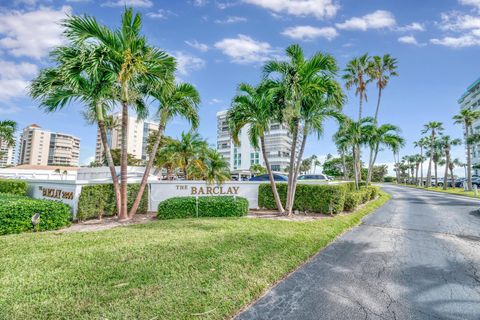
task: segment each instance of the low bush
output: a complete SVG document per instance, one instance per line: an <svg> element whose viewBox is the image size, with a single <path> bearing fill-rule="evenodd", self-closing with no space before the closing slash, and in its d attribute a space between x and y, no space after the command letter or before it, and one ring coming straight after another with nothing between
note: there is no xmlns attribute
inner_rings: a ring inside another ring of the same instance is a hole
<svg viewBox="0 0 480 320"><path fill-rule="evenodd" d="M306 211L325 214L336 213L343 211L345 199L345 195L350 187L348 182L343 184L327 185L301 184L297 185L293 207L294 210ZM261 184L259 187L259 194L258 199L259 207L269 209L276 209L276 206L270 184ZM287 190L287 183L278 183L277 188L281 199L284 205L285 205Z"/></svg>
<svg viewBox="0 0 480 320"><path fill-rule="evenodd" d="M7 179L0 179L0 193L5 193L17 195L27 195L28 188L28 184L24 181L19 180Z"/></svg>
<svg viewBox="0 0 480 320"><path fill-rule="evenodd" d="M117 212L115 202L115 196L112 184L101 184L99 185L90 185L82 187L82 190L79 199L76 218L83 221L84 220L94 218L100 218L104 216L112 216L117 215ZM139 188L139 184L128 184L127 206L129 210L133 204ZM145 190L143 194L142 199L137 212L141 214L148 212L148 190Z"/></svg>
<svg viewBox="0 0 480 320"><path fill-rule="evenodd" d="M247 214L248 210L248 200L242 197L222 196L198 197L198 198L190 196L191 197L174 197L160 202L157 215L159 219L191 218L198 217L239 217Z"/></svg>
<svg viewBox="0 0 480 320"><path fill-rule="evenodd" d="M348 192L345 197L344 207L344 211L354 211L358 206L361 202L361 194L358 192Z"/></svg>
<svg viewBox="0 0 480 320"><path fill-rule="evenodd" d="M390 176L386 176L385 178L384 176L384 182L390 183L395 181L396 180L395 177Z"/></svg>
<svg viewBox="0 0 480 320"><path fill-rule="evenodd" d="M369 200L371 200L375 199L378 195L380 191L380 188L375 186L371 186L367 188L369 190L370 194Z"/></svg>
<svg viewBox="0 0 480 320"><path fill-rule="evenodd" d="M40 231L58 229L70 225L71 219L71 210L68 205L57 201L32 199L24 196L0 194L0 235L24 232L33 230L31 219L36 213L40 213L40 222L36 229Z"/></svg>

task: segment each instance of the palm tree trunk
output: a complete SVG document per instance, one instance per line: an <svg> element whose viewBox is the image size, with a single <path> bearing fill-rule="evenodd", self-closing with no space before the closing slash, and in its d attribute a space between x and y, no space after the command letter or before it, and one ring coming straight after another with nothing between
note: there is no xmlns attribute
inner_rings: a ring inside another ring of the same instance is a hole
<svg viewBox="0 0 480 320"><path fill-rule="evenodd" d="M105 154L108 166L111 174L112 180L115 196L115 201L118 214L121 210L121 199L120 188L116 170L108 143L106 131L104 122L103 117L98 117L98 126L100 133L101 140Z"/></svg>
<svg viewBox="0 0 480 320"><path fill-rule="evenodd" d="M375 122L377 123L378 116L380 104L382 94L382 90L380 86L378 92L378 97L376 109L375 114Z"/></svg>
<svg viewBox="0 0 480 320"><path fill-rule="evenodd" d="M359 115L358 120L359 122L362 118L362 114L363 100L363 90L361 93L360 91L359 107Z"/></svg>
<svg viewBox="0 0 480 320"><path fill-rule="evenodd" d="M443 190L447 190L448 184L448 172L450 157L449 152L446 152L446 161L445 168L444 179ZM452 182L453 184L453 179Z"/></svg>
<svg viewBox="0 0 480 320"><path fill-rule="evenodd" d="M420 176L421 174L421 180L419 184L419 185L423 186L423 165L424 161L423 156L423 146L421 146L421 161L422 161L420 165L421 169Z"/></svg>
<svg viewBox="0 0 480 320"><path fill-rule="evenodd" d="M289 212L290 215L292 211L295 198L297 179L305 147L308 133L308 129L306 124L304 124L302 141L301 146L297 160L297 163L294 171L293 182L291 200L290 204L290 208L288 208Z"/></svg>
<svg viewBox="0 0 480 320"><path fill-rule="evenodd" d="M345 181L348 180L348 175L347 171L345 155L345 151L343 149L341 152L342 163L343 175Z"/></svg>
<svg viewBox="0 0 480 320"><path fill-rule="evenodd" d="M124 220L128 219L127 198L127 178L128 155L128 106L127 102L122 102L122 125L121 150L121 197L121 209L118 216L119 220Z"/></svg>
<svg viewBox="0 0 480 320"><path fill-rule="evenodd" d="M375 148L375 152L372 148L371 153L370 155L371 159L369 162L369 169L367 177L367 181L366 185L368 186L368 185L371 181L372 176L373 172L374 164L375 166L376 159L378 155L379 147L379 143L377 143ZM372 157L372 151L373 151L373 160Z"/></svg>
<svg viewBox="0 0 480 320"><path fill-rule="evenodd" d="M427 171L427 175L426 188L431 187L431 174L432 160L432 156L431 154L429 161L429 163Z"/></svg>
<svg viewBox="0 0 480 320"><path fill-rule="evenodd" d="M439 161L434 161L434 165L435 177L435 187L438 187L438 177L437 162Z"/></svg>
<svg viewBox="0 0 480 320"><path fill-rule="evenodd" d="M162 138L165 126L165 120L161 117L157 134L155 142L151 151L149 155L149 158L142 178L139 189L134 202L131 209L130 208L129 217L130 219L134 217L141 201L145 188L147 184L150 173L151 168L152 168L155 157Z"/></svg>
<svg viewBox="0 0 480 320"><path fill-rule="evenodd" d="M398 164L396 160L396 156L395 151L393 151L394 163L394 167L396 167L395 173L396 171L396 176L397 184L401 183L400 182L400 174L399 169L400 169Z"/></svg>
<svg viewBox="0 0 480 320"><path fill-rule="evenodd" d="M293 178L295 163L296 149L298 137L299 125L299 120L297 117L294 121L294 127L292 135L292 144L290 158L290 164L288 178L287 195L286 204L287 214L291 216L291 211L288 211L291 206L290 207L292 189L293 183Z"/></svg>
<svg viewBox="0 0 480 320"><path fill-rule="evenodd" d="M358 168L356 163L357 159L356 147L355 144L352 148L352 152L354 172L355 185L357 192L359 189L359 183L358 172Z"/></svg>
<svg viewBox="0 0 480 320"><path fill-rule="evenodd" d="M469 142L469 136L470 132L469 131L469 127L466 125L465 124L466 135L465 137L467 149L467 187L468 191L471 191L472 189L472 183L471 164L471 145L467 142Z"/></svg>
<svg viewBox="0 0 480 320"><path fill-rule="evenodd" d="M418 183L418 177L419 165L417 162L415 170L415 185L419 184Z"/></svg>
<svg viewBox="0 0 480 320"><path fill-rule="evenodd" d="M268 158L266 151L265 144L265 139L264 134L260 136L261 149L265 164L269 178L271 186L278 212L280 213L284 213L284 209L278 193L278 192L274 178Z"/></svg>
<svg viewBox="0 0 480 320"><path fill-rule="evenodd" d="M449 165L450 170L450 174L452 182L452 186L453 188L457 187L455 185L454 175L453 172L453 167L450 167Z"/></svg>
<svg viewBox="0 0 480 320"><path fill-rule="evenodd" d="M368 187L370 180L371 176L372 164L374 149L375 148L371 147L370 150L368 166L368 169L366 181L366 186Z"/></svg>

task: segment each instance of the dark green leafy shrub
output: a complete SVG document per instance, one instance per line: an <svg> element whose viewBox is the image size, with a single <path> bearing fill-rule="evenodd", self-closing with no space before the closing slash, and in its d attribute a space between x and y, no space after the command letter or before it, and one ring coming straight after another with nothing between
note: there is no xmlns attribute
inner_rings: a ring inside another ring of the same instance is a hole
<svg viewBox="0 0 480 320"><path fill-rule="evenodd" d="M361 203L363 204L369 201L370 199L370 192L369 190L365 188L361 188L358 192L360 195Z"/></svg>
<svg viewBox="0 0 480 320"><path fill-rule="evenodd" d="M293 208L295 210L305 211L325 214L336 213L343 211L346 191L350 188L346 182L345 184L325 185L303 184L297 184L297 186ZM261 184L259 187L259 194L258 199L259 207L269 209L276 209L276 206L270 184ZM285 205L287 190L287 183L277 183L277 187L282 203Z"/></svg>
<svg viewBox="0 0 480 320"><path fill-rule="evenodd" d="M369 200L371 200L375 199L378 195L380 191L380 188L375 186L371 186L366 189L369 190L370 194Z"/></svg>
<svg viewBox="0 0 480 320"><path fill-rule="evenodd" d="M79 199L76 218L80 220L84 220L92 218L100 218L104 216L113 216L117 214L115 202L115 196L112 184L102 184L98 185L90 185L82 187L82 190ZM127 206L129 210L133 204L139 188L139 184L128 184L127 202ZM148 212L148 190L144 191L137 213L142 214Z"/></svg>
<svg viewBox="0 0 480 320"><path fill-rule="evenodd" d="M29 231L33 230L31 220L33 215L40 212L40 222L37 228L41 231L58 229L70 225L71 219L71 210L68 205L57 201L33 199L27 197L7 195L2 194L0 197L0 235Z"/></svg>
<svg viewBox="0 0 480 320"><path fill-rule="evenodd" d="M361 202L361 194L358 192L348 192L345 197L344 210L345 211L354 211L358 206Z"/></svg>
<svg viewBox="0 0 480 320"><path fill-rule="evenodd" d="M395 177L390 176L386 176L385 178L384 176L384 182L386 182L390 183L395 181Z"/></svg>
<svg viewBox="0 0 480 320"><path fill-rule="evenodd" d="M247 215L248 210L248 200L242 197L224 196L212 196L210 197L198 197L198 217L235 217ZM176 197L165 200L160 203L158 207L158 211L157 215L159 219L190 218L197 217L197 198L191 196L189 197Z"/></svg>
<svg viewBox="0 0 480 320"><path fill-rule="evenodd" d="M24 181L19 180L7 179L0 179L0 193L6 193L18 195L27 195L28 188L28 184Z"/></svg>

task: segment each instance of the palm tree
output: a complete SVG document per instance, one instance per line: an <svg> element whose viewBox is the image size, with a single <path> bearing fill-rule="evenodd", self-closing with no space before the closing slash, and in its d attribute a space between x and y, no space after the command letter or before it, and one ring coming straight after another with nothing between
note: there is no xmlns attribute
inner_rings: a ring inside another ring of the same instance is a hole
<svg viewBox="0 0 480 320"><path fill-rule="evenodd" d="M448 171L450 167L451 157L451 148L452 146L456 146L461 144L461 140L459 139L451 139L449 135L445 136L442 136L440 140L440 144L445 156L445 167L444 180L443 189L446 190L448 186ZM452 180L452 185L454 182L452 178Z"/></svg>
<svg viewBox="0 0 480 320"><path fill-rule="evenodd" d="M248 131L250 143L253 147L261 150L269 178L277 209L281 213L285 212L277 190L265 145L265 135L269 130L271 121L273 120L273 109L272 96L270 90L270 84L266 82L256 88L244 83L239 85L238 89L239 94L234 97L232 102L232 106L227 115L227 120L232 133L232 138L235 143L239 144L239 136L241 129L248 125L250 130Z"/></svg>
<svg viewBox="0 0 480 320"><path fill-rule="evenodd" d="M7 147L11 147L15 145L15 133L17 129L17 124L15 121L11 120L4 120L0 121L0 147L6 146ZM4 152L0 152L0 157L4 156Z"/></svg>
<svg viewBox="0 0 480 320"><path fill-rule="evenodd" d="M464 142L466 146L467 150L467 188L470 192L472 189L472 177L471 144L469 140L470 136L473 132L472 127L473 123L480 118L480 111L476 110L472 110L467 108L461 110L459 114L456 115L452 118L455 120L454 124L462 124L464 128Z"/></svg>
<svg viewBox="0 0 480 320"><path fill-rule="evenodd" d="M429 143L429 141L427 137L423 137L417 141L414 142L414 147L419 148L420 148L420 158L418 159L423 159L420 164L420 180L419 182L417 178L418 186L423 185L423 164L425 160L424 157L424 149L428 147Z"/></svg>
<svg viewBox="0 0 480 320"><path fill-rule="evenodd" d="M74 45L57 48L50 54L56 64L55 67L43 69L37 77L30 83L30 94L34 99L39 100L41 108L48 112L54 112L62 109L70 103L76 101L82 102L85 108L83 113L88 122L97 124L108 167L111 175L115 196L117 212L120 212L121 207L119 182L107 139L106 112L110 107L110 103L115 97L114 81L110 72L104 68L90 68L89 63L92 59L102 59L105 55L97 47L89 45L80 47Z"/></svg>
<svg viewBox="0 0 480 320"><path fill-rule="evenodd" d="M208 146L207 142L201 138L201 137L198 133L193 131L186 132L188 133L182 132L180 140L173 140L172 143L164 147L170 149L168 152L175 154L175 158L178 158L179 166L183 173L186 180L190 180L191 176L189 173L189 168L192 166L196 166L201 165L201 159L199 159L200 156Z"/></svg>
<svg viewBox="0 0 480 320"><path fill-rule="evenodd" d="M363 100L367 101L367 97L366 90L367 84L371 81L367 77L369 73L370 59L367 53L359 57L354 58L349 62L344 70L344 74L342 77L346 82L345 87L349 89L354 86L356 87L355 95L359 96L359 121L362 117L362 112Z"/></svg>
<svg viewBox="0 0 480 320"><path fill-rule="evenodd" d="M199 123L198 108L200 101L199 95L195 87L190 84L184 83L175 85L172 89L168 86L161 86L156 90L152 90L151 94L159 103L157 113L159 117L159 126L155 141L150 152L146 167L140 185L137 195L129 213L129 219L133 218L141 201L144 190L148 181L151 169L166 126L169 120L176 116L183 117L191 123L193 129L197 128Z"/></svg>
<svg viewBox="0 0 480 320"><path fill-rule="evenodd" d="M397 60L390 55L386 54L382 57L378 56L374 56L369 64L367 72L371 80L375 81L378 89L378 96L376 109L374 117L375 121L378 121L378 116L382 92L386 87L391 77L398 76L397 69Z"/></svg>
<svg viewBox="0 0 480 320"><path fill-rule="evenodd" d="M213 183L215 182L220 184L230 179L231 177L229 168L229 164L220 153L216 150L209 148L206 151L206 156L204 160L205 165L204 176L205 180L209 183Z"/></svg>
<svg viewBox="0 0 480 320"><path fill-rule="evenodd" d="M343 144L352 150L353 161L354 175L356 188L358 191L359 187L360 173L358 169L361 167L359 154L360 146L365 144L368 142L368 138L367 134L368 130L367 128L374 123L374 119L370 117L363 118L358 121L354 121L351 119L345 117L341 123L340 128L336 134L339 137L343 137Z"/></svg>
<svg viewBox="0 0 480 320"><path fill-rule="evenodd" d="M419 184L419 172L420 166L423 162L424 161L424 157L420 154L416 154L415 156L414 154L415 172L415 182L418 186Z"/></svg>
<svg viewBox="0 0 480 320"><path fill-rule="evenodd" d="M316 53L307 60L302 49L299 45L291 45L285 50L289 61L268 61L264 67L264 75L269 76L281 76L274 91L280 92L280 99L283 103L283 119L292 130L292 144L290 158L290 164L287 193L286 208L289 215L291 215L294 201L297 179L307 138L310 133L316 133L319 137L323 131L323 123L327 117L341 118L339 112L344 104L344 95L340 86L335 79L337 68L335 59L330 54ZM297 147L300 128L302 128L302 140L297 154Z"/></svg>
<svg viewBox="0 0 480 320"><path fill-rule="evenodd" d="M121 149L122 153L121 172L121 209L119 213L119 220L128 220L127 209L127 158L128 110L129 106L134 105L139 116L145 116L147 112L143 99L145 92L141 91L147 84L164 85L168 85L175 68L175 60L162 50L149 46L145 37L140 34L142 23L140 14L134 14L131 8L126 8L122 16L121 26L114 31L99 23L94 17L84 16L71 16L64 20L63 25L67 39L77 44L93 42L107 56L104 60L94 59L90 62L90 68L96 68L101 62L106 61L119 89L119 100L122 107L122 128Z"/></svg>
<svg viewBox="0 0 480 320"><path fill-rule="evenodd" d="M455 182L454 177L453 171L455 167L461 167L465 165L457 158L456 158L449 162L449 166L448 167L450 171L451 180Z"/></svg>
<svg viewBox="0 0 480 320"><path fill-rule="evenodd" d="M427 178L426 187L431 187L432 169L432 162L435 155L436 143L437 134L440 134L443 130L443 124L440 122L434 121L432 121L424 125L424 129L422 130L422 134L426 134L430 132L429 143L430 150L429 151L429 164L427 174Z"/></svg>
<svg viewBox="0 0 480 320"><path fill-rule="evenodd" d="M380 146L389 146L396 143L403 143L403 138L398 134L401 132L400 128L394 125L389 124L385 124L378 126L376 121L371 125L365 126L365 133L368 141L367 142L370 148L370 157L367 176L366 183L367 187L369 183L370 183L373 169L377 158Z"/></svg>

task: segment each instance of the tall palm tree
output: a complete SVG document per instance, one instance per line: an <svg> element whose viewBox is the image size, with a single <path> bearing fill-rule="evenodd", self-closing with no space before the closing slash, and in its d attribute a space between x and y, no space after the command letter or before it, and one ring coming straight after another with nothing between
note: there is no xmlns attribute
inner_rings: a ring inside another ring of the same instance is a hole
<svg viewBox="0 0 480 320"><path fill-rule="evenodd" d="M367 142L371 150L367 176L366 183L367 187L371 180L373 168L375 164L378 154L380 146L390 146L390 144L395 143L402 142L403 138L398 134L401 132L400 128L394 125L390 124L384 124L380 126L377 125L376 121L371 125L365 126L365 133L368 141Z"/></svg>
<svg viewBox="0 0 480 320"><path fill-rule="evenodd" d="M231 178L229 167L229 163L225 159L218 151L210 148L208 148L205 153L204 164L204 171L203 175L205 180L209 183L223 183Z"/></svg>
<svg viewBox="0 0 480 320"><path fill-rule="evenodd" d="M390 55L386 54L382 57L378 56L374 56L370 62L367 71L369 76L372 81L376 81L376 83L378 90L378 96L376 109L374 117L375 121L378 121L378 116L382 94L382 92L388 84L391 77L398 76L397 69L397 60Z"/></svg>
<svg viewBox="0 0 480 320"><path fill-rule="evenodd" d="M425 160L424 157L424 152L425 148L427 148L429 144L429 141L427 137L423 137L413 143L415 148L420 148L420 156L419 160L422 159L423 159L421 163L420 164L420 180L419 182L417 178L418 186L423 185L423 164Z"/></svg>
<svg viewBox="0 0 480 320"><path fill-rule="evenodd" d="M182 117L191 123L193 129L197 128L199 123L198 106L200 102L200 97L198 92L192 84L182 83L172 87L168 86L160 86L155 90L151 90L151 95L158 101L159 105L157 111L159 118L159 127L157 132L156 139L149 154L149 156L137 195L129 213L129 218L133 218L141 201L144 190L148 181L151 169L166 126L169 120L176 116Z"/></svg>
<svg viewBox="0 0 480 320"><path fill-rule="evenodd" d="M74 43L79 44L89 42L94 43L108 56L102 61L106 61L119 89L119 100L122 106L121 171L121 209L119 213L119 220L128 220L127 203L127 162L128 110L129 106L136 105L139 117L144 116L147 112L143 99L142 84L169 85L172 74L175 68L175 61L166 52L148 45L146 38L140 34L142 23L140 14L134 14L131 8L126 8L122 16L120 29L112 30L96 21L95 17L85 16L71 16L64 20L63 25L66 37ZM90 61L91 68L95 68L100 62L97 58Z"/></svg>
<svg viewBox="0 0 480 320"><path fill-rule="evenodd" d="M466 146L467 150L467 189L472 191L472 175L471 144L469 140L471 134L473 133L472 126L474 122L480 119L480 111L476 110L472 110L467 108L460 110L459 114L455 115L453 118L455 124L462 124L464 128L464 142Z"/></svg>
<svg viewBox="0 0 480 320"><path fill-rule="evenodd" d="M335 59L330 54L316 53L310 58L306 58L302 49L299 45L291 45L285 50L289 61L270 61L265 64L264 69L265 76L280 76L276 90L281 92L280 99L283 103L283 119L292 130L292 142L286 204L288 215L292 214L297 178L299 171L307 138L310 133L315 133L320 136L323 131L323 123L327 117L340 117L339 112L343 106L344 96L339 84L335 80L337 65ZM298 144L300 129L302 127L302 137L299 150Z"/></svg>
<svg viewBox="0 0 480 320"><path fill-rule="evenodd" d="M422 134L426 134L430 133L429 142L429 164L427 174L427 178L426 187L431 187L432 169L432 164L434 156L435 156L436 142L437 135L443 131L443 124L440 122L434 121L432 121L424 125L424 129L422 130Z"/></svg>
<svg viewBox="0 0 480 320"><path fill-rule="evenodd" d="M359 98L359 114L358 119L360 120L362 118L362 114L363 100L367 101L367 92L366 94L367 84L371 81L368 78L370 62L370 58L367 53L359 57L356 57L347 63L342 79L346 81L345 85L348 90L355 85L355 93Z"/></svg>
<svg viewBox="0 0 480 320"><path fill-rule="evenodd" d="M451 159L451 148L452 146L456 146L461 144L461 140L459 139L452 139L450 136L446 135L447 136L442 136L440 139L440 144L442 149L445 156L445 169L444 178L443 189L446 190L448 186L448 172L450 167ZM452 180L452 185L454 182L452 178Z"/></svg>
<svg viewBox="0 0 480 320"><path fill-rule="evenodd" d="M250 130L248 132L250 143L254 148L260 148L262 153L277 208L280 213L285 212L277 190L265 144L265 135L269 130L273 117L274 113L272 109L275 105L272 101L272 97L270 89L270 85L267 81L256 87L243 83L239 85L238 89L239 93L233 98L232 106L227 115L227 120L232 133L232 138L235 143L239 143L239 136L241 129L248 125Z"/></svg>
<svg viewBox="0 0 480 320"><path fill-rule="evenodd" d="M461 167L465 165L457 158L456 158L452 160L451 160L448 167L450 171L451 180L455 182L454 177L453 171L455 167Z"/></svg>
<svg viewBox="0 0 480 320"><path fill-rule="evenodd" d="M169 152L173 153L178 160L180 168L186 180L190 180L191 176L189 173L190 166L194 166L202 161L198 158L204 151L208 146L207 142L201 138L201 137L197 132L193 131L189 131L188 133L182 132L179 140L173 140L171 145L170 144L165 147L170 149Z"/></svg>
<svg viewBox="0 0 480 320"><path fill-rule="evenodd" d="M30 95L40 102L40 107L48 112L54 112L62 109L73 101L81 101L85 109L83 113L88 122L97 124L106 159L110 172L114 189L117 212L120 212L121 207L119 182L107 138L106 119L106 112L110 109L111 103L115 98L115 93L114 81L109 70L101 65L100 68L90 68L89 63L92 59L103 59L106 55L95 46L91 45L81 46L72 45L68 46L58 47L50 54L56 66L43 69L40 73L30 84Z"/></svg>
<svg viewBox="0 0 480 320"><path fill-rule="evenodd" d="M11 120L4 120L0 121L0 147L5 145L7 147L11 147L15 145L15 133L17 129L17 124L15 121ZM5 155L0 152L0 157Z"/></svg>
<svg viewBox="0 0 480 320"><path fill-rule="evenodd" d="M416 154L414 155L415 171L415 182L418 186L419 184L419 172L420 166L423 162L424 161L424 157L420 154Z"/></svg>

